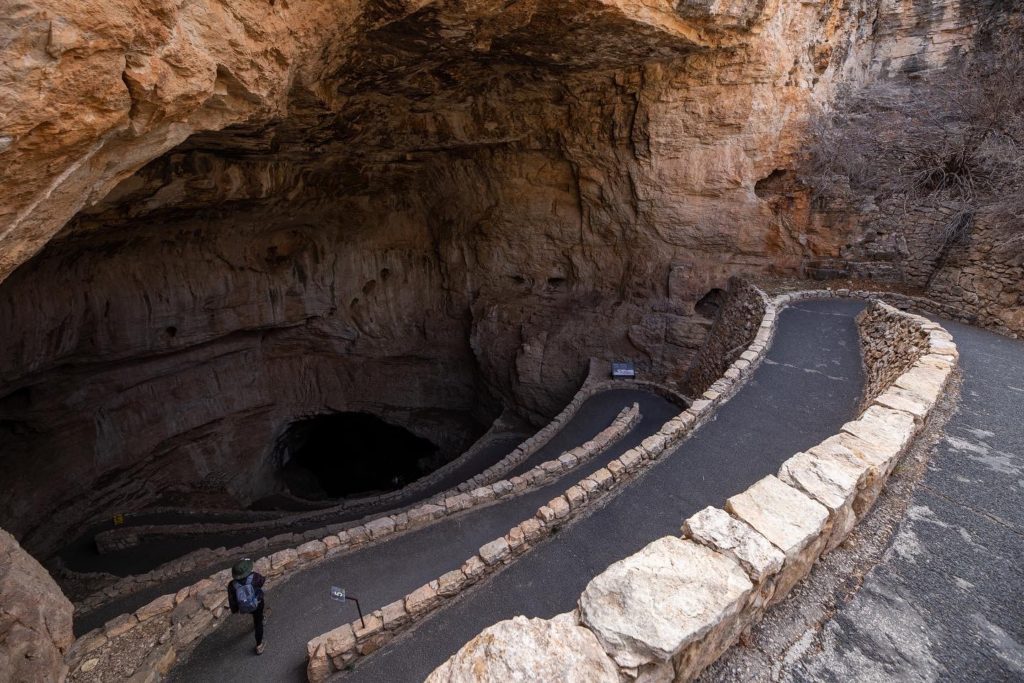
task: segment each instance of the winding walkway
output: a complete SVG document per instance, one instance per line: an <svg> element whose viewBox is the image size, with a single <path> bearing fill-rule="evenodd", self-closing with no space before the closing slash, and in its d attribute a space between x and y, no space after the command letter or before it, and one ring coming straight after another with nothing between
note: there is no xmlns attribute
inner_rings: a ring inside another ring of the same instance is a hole
<svg viewBox="0 0 1024 683"><path fill-rule="evenodd" d="M930 459L928 469L913 493L906 517L902 520L882 561L871 569L854 599L844 604L822 630L820 636L780 678L784 680L814 680L997 681L1024 680L1024 486L1024 343L960 324L941 321L957 342L964 379L958 408L945 427L945 435Z"/></svg>
<svg viewBox="0 0 1024 683"><path fill-rule="evenodd" d="M677 533L682 520L709 504L716 505L771 472L795 452L819 442L855 415L863 384L855 316L864 304L832 300L799 303L782 312L775 341L765 361L745 387L690 439L598 509L572 525L448 607L427 618L416 630L367 659L347 676L360 681L419 681L484 627L517 614L547 617L570 609L591 577L660 536ZM305 642L356 615L328 599L330 585L340 585L362 600L364 612L379 608L460 564L480 546L534 513L537 507L565 488L562 480L535 492L466 514L324 563L301 573L267 595L274 615L267 628L268 648L263 657L252 656L251 621L234 618L200 643L190 657L171 672L170 681L305 681ZM654 432L679 409L646 392L624 390L596 395L558 437L572 445L585 439L574 431L598 431L628 402L639 401L643 418L633 431L609 450L573 473L574 480L587 475Z"/></svg>

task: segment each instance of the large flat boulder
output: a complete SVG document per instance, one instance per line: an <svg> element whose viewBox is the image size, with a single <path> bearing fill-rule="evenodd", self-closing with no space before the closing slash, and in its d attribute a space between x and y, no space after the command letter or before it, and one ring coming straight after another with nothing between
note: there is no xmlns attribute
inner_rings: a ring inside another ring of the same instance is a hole
<svg viewBox="0 0 1024 683"><path fill-rule="evenodd" d="M512 681L558 681L562 683L619 683L618 669L591 632L577 624L575 617L572 613L559 615L549 620L528 618L519 616L497 623L481 632L429 675L426 683L508 683Z"/></svg>
<svg viewBox="0 0 1024 683"><path fill-rule="evenodd" d="M694 542L672 537L665 537L653 542L637 553L613 564L590 582L579 600L581 622L592 630L606 650L619 665L626 668L649 669L680 658L686 660L686 666L699 669L706 665L707 657L730 644L739 633L736 627L753 587L745 572L736 561Z"/></svg>
<svg viewBox="0 0 1024 683"><path fill-rule="evenodd" d="M803 493L770 475L755 483L743 492L727 499L726 510L755 529L781 550L786 557L782 572L777 577L776 589L771 604L781 601L792 587L807 574L823 549L829 533L829 514L826 508Z"/></svg>

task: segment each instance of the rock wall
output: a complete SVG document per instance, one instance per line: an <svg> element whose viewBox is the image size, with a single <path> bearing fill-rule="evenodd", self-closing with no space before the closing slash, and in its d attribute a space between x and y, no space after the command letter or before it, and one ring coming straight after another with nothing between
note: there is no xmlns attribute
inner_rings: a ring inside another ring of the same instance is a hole
<svg viewBox="0 0 1024 683"><path fill-rule="evenodd" d="M695 358L685 380L686 394L698 397L740 356L756 335L766 310L767 303L762 292L749 283L735 278L730 281L727 296L711 328L706 341Z"/></svg>
<svg viewBox="0 0 1024 683"><path fill-rule="evenodd" d="M868 405L919 359L929 349L929 335L916 322L888 306L873 302L857 316L857 323L860 334L861 351L866 374L864 403Z"/></svg>
<svg viewBox="0 0 1024 683"><path fill-rule="evenodd" d="M0 645L0 671L5 681L37 681L41 683L56 683L64 680L68 669L64 663L64 656L74 640L72 629L72 605L43 567L25 551L9 533L0 528Z"/></svg>
<svg viewBox="0 0 1024 683"><path fill-rule="evenodd" d="M808 112L842 84L894 69L919 53L937 65L970 37L970 16L952 1L911 8L893 0L805 2L643 4L573 0L567 4L432 1L407 4L315 0L85 5L35 0L20 4L7 26L0 77L7 84L0 137L0 317L5 325L0 345L0 464L10 475L0 489L0 519L37 554L51 551L65 530L107 513L154 504L162 494L238 506L274 489L273 440L288 419L329 410L368 410L437 442L451 456L505 406L540 424L559 410L586 374L588 358L631 358L652 379L679 375L705 341L710 321L693 306L734 274L794 273L816 259L836 257L851 238L832 224L787 219L789 208L808 208L779 187L801 145Z"/></svg>

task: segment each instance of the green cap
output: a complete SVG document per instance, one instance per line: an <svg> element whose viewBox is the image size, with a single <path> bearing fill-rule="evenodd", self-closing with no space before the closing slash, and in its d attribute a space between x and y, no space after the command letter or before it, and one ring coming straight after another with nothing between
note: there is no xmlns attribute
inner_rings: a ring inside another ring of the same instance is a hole
<svg viewBox="0 0 1024 683"><path fill-rule="evenodd" d="M245 558L235 564L232 569L232 575L234 579L239 580L244 579L252 573L253 569L253 562L251 559Z"/></svg>

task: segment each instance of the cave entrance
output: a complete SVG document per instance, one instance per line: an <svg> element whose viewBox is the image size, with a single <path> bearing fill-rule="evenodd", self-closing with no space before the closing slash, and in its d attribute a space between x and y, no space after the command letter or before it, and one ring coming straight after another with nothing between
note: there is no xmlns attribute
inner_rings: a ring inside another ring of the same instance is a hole
<svg viewBox="0 0 1024 683"><path fill-rule="evenodd" d="M391 424L371 414L358 412L340 412L301 419L290 424L279 440L278 447L282 464L282 477L289 491L296 496L309 499L342 498L398 489L428 473L442 464L436 445L402 427Z"/></svg>

